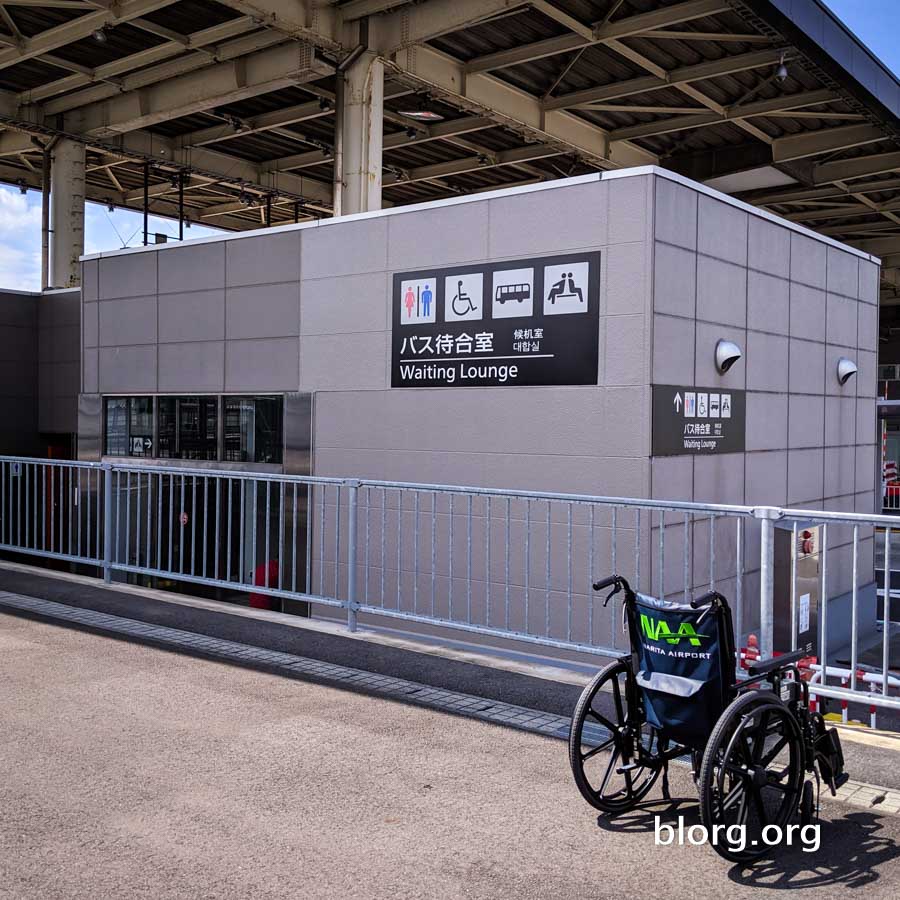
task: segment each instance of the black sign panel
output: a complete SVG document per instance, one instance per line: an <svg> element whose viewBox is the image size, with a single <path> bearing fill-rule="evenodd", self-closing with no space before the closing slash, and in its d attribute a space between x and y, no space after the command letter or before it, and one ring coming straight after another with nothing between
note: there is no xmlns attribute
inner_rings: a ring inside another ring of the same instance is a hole
<svg viewBox="0 0 900 900"><path fill-rule="evenodd" d="M583 253L399 273L393 276L392 387L442 387L597 384L600 252Z"/></svg>
<svg viewBox="0 0 900 900"><path fill-rule="evenodd" d="M746 414L745 392L741 390L689 386L653 385L652 390L652 455L657 456L688 454L716 454L745 451Z"/></svg>

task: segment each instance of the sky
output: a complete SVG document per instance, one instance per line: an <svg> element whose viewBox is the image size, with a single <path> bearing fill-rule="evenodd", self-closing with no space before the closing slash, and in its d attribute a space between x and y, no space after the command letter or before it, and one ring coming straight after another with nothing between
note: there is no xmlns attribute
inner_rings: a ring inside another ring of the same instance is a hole
<svg viewBox="0 0 900 900"><path fill-rule="evenodd" d="M16 186L0 185L0 286L20 290L40 290L40 193L32 190L23 195ZM824 0L825 4L888 66L896 73L900 73L900 43L895 39L900 32L900 0ZM85 234L85 252L89 253L140 245L142 241L142 218L140 212L118 209L109 213L104 205L88 203L86 209ZM165 233L177 239L177 222L150 216L150 231ZM216 229L193 225L185 234L186 239L201 237L219 233Z"/></svg>

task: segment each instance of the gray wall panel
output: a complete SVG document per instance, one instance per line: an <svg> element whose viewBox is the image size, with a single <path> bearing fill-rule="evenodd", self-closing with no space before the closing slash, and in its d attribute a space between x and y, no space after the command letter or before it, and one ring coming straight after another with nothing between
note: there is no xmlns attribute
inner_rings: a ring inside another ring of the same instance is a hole
<svg viewBox="0 0 900 900"><path fill-rule="evenodd" d="M225 349L225 390L237 392L259 391L264 392L296 390L299 380L299 338L292 338L227 341Z"/></svg>
<svg viewBox="0 0 900 900"><path fill-rule="evenodd" d="M796 449L822 446L824 442L825 416L825 398L821 396L814 396L799 394L791 394L789 404L789 420L788 445L789 449Z"/></svg>
<svg viewBox="0 0 900 900"><path fill-rule="evenodd" d="M37 430L38 396L38 309L39 295L13 291L0 291L0 393L0 452L17 455L31 455L40 451Z"/></svg>
<svg viewBox="0 0 900 900"><path fill-rule="evenodd" d="M157 252L143 251L128 255L104 257L97 261L99 266L98 299L103 300L143 296L157 292Z"/></svg>
<svg viewBox="0 0 900 900"><path fill-rule="evenodd" d="M647 298L649 311L649 286L652 279L650 245L644 242L632 242L622 244L610 245L601 256L601 288L600 315L628 314L642 311L637 301L641 298Z"/></svg>
<svg viewBox="0 0 900 900"><path fill-rule="evenodd" d="M824 290L827 285L826 245L812 238L796 233L791 233L791 265L790 274L791 280Z"/></svg>
<svg viewBox="0 0 900 900"><path fill-rule="evenodd" d="M788 229L757 216L750 216L748 232L748 252L747 261L750 268L788 279L790 274L791 233Z"/></svg>
<svg viewBox="0 0 900 900"><path fill-rule="evenodd" d="M304 391L383 390L388 387L390 378L387 360L390 354L390 334L386 332L370 332L357 334L319 335L304 336L300 340L300 389ZM352 359L352 366L346 363Z"/></svg>
<svg viewBox="0 0 900 900"><path fill-rule="evenodd" d="M193 341L223 340L225 336L225 292L222 288L213 290L187 293L161 294L158 301L159 331L159 341L163 343Z"/></svg>
<svg viewBox="0 0 900 900"><path fill-rule="evenodd" d="M826 332L826 321L827 297L824 291L801 284L793 281L790 288L790 333L792 337L797 337L809 340L824 341Z"/></svg>
<svg viewBox="0 0 900 900"><path fill-rule="evenodd" d="M788 335L790 326L790 281L749 268L747 288L747 324L750 329Z"/></svg>
<svg viewBox="0 0 900 900"><path fill-rule="evenodd" d="M748 390L768 391L786 393L789 387L788 370L789 341L787 337L758 332L747 331L746 358L747 386Z"/></svg>
<svg viewBox="0 0 900 900"><path fill-rule="evenodd" d="M278 337L299 334L300 304L300 285L296 280L292 282L254 285L227 289L225 299L225 326L227 339Z"/></svg>
<svg viewBox="0 0 900 900"><path fill-rule="evenodd" d="M115 347L124 345L153 344L157 343L157 297L153 295L130 299L102 301L99 305L99 324L100 346L107 347Z"/></svg>
<svg viewBox="0 0 900 900"><path fill-rule="evenodd" d="M830 396L825 398L825 417L824 440L826 446L852 445L857 443L856 434L856 414L857 398L853 396Z"/></svg>
<svg viewBox="0 0 900 900"><path fill-rule="evenodd" d="M330 224L325 223L304 231L301 243L301 270L303 278L328 277L386 270L387 262L387 222L385 218L377 217L344 223Z"/></svg>
<svg viewBox="0 0 900 900"><path fill-rule="evenodd" d="M388 220L388 268L399 271L432 266L448 266L488 258L488 201L390 216Z"/></svg>
<svg viewBox="0 0 900 900"><path fill-rule="evenodd" d="M652 236L651 211L653 179L646 177L615 179L608 182L608 226L606 241L610 244L649 240ZM602 209L602 199L597 205Z"/></svg>
<svg viewBox="0 0 900 900"><path fill-rule="evenodd" d="M83 358L82 362L83 374L82 390L86 393L93 393L99 391L99 350L87 348L83 352Z"/></svg>
<svg viewBox="0 0 900 900"><path fill-rule="evenodd" d="M698 249L700 253L743 266L747 266L747 255L749 214L728 204L702 194L699 198L698 217Z"/></svg>
<svg viewBox="0 0 900 900"><path fill-rule="evenodd" d="M858 325L857 320L857 311L860 304L854 299L828 292L827 296L826 341L830 344L836 344L855 348L857 344ZM865 346L871 346L868 342Z"/></svg>
<svg viewBox="0 0 900 900"><path fill-rule="evenodd" d="M697 240L698 193L688 187L659 177L655 181L655 240L690 250L697 250Z"/></svg>
<svg viewBox="0 0 900 900"><path fill-rule="evenodd" d="M681 318L657 314L653 318L652 381L656 384L689 384L693 382L695 371L695 321L691 318Z"/></svg>
<svg viewBox="0 0 900 900"><path fill-rule="evenodd" d="M488 201L490 210L489 252L492 259L528 255L541 255L580 248L601 246L609 242L607 199L609 186L601 181L589 184L548 189L529 193L523 193ZM627 230L620 227L618 241L643 240L643 233L626 236ZM641 216L640 211L633 211L632 215Z"/></svg>
<svg viewBox="0 0 900 900"><path fill-rule="evenodd" d="M92 303L86 302L82 304L83 324L83 334L82 332L83 346L86 348L99 346L99 303Z"/></svg>
<svg viewBox="0 0 900 900"><path fill-rule="evenodd" d="M746 448L749 455L750 451L783 449L787 446L788 434L788 407L789 400L787 394L780 394L751 391L746 395L747 409L746 432Z"/></svg>
<svg viewBox="0 0 900 900"><path fill-rule="evenodd" d="M159 345L158 351L159 370L158 391L163 392L177 393L220 392L224 387L224 344L220 340L211 342L196 342Z"/></svg>
<svg viewBox="0 0 900 900"><path fill-rule="evenodd" d="M856 298L858 290L858 279L859 261L858 257L834 247L827 247L826 260L827 290L831 293L841 294L847 297Z"/></svg>
<svg viewBox="0 0 900 900"><path fill-rule="evenodd" d="M221 242L211 242L174 246L166 252L165 257L160 257L159 272L159 293L181 293L221 288L225 287L225 244Z"/></svg>
<svg viewBox="0 0 900 900"><path fill-rule="evenodd" d="M225 244L226 283L227 287L234 287L272 282L286 282L299 280L300 274L300 245L302 232L298 230L278 232L229 241Z"/></svg>
<svg viewBox="0 0 900 900"><path fill-rule="evenodd" d="M746 326L747 308L747 268L703 255L699 255L697 262L697 316L700 320L742 328Z"/></svg>
<svg viewBox="0 0 900 900"><path fill-rule="evenodd" d="M101 348L99 352L99 363L98 390L105 394L114 394L152 392L157 391L157 348L154 344L153 345L132 346Z"/></svg>
<svg viewBox="0 0 900 900"><path fill-rule="evenodd" d="M83 263L81 280L83 300L86 302L94 301L99 299L99 270L100 260L95 259L91 260L87 260Z"/></svg>
<svg viewBox="0 0 900 900"><path fill-rule="evenodd" d="M303 335L382 331L390 328L390 281L387 273L368 273L360 275L306 280L302 282L302 313L300 317L300 330Z"/></svg>
<svg viewBox="0 0 900 900"><path fill-rule="evenodd" d="M693 318L697 309L697 294L698 258L696 253L664 243L658 242L655 247L653 276L656 289L654 296L654 307L657 312ZM622 248L616 247L617 252Z"/></svg>

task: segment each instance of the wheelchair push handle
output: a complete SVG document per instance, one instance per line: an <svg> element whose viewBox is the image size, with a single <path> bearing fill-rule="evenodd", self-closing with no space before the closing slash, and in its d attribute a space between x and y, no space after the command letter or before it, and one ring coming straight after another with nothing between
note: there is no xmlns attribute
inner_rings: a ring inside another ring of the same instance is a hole
<svg viewBox="0 0 900 900"><path fill-rule="evenodd" d="M695 609L712 604L720 603L726 599L717 591L713 590L706 593L697 598L691 600L690 603L691 608Z"/></svg>
<svg viewBox="0 0 900 900"><path fill-rule="evenodd" d="M706 607L704 611L696 622L699 626L711 612L718 607L727 606L727 599L717 591L712 590L690 601L691 608L695 609Z"/></svg>
<svg viewBox="0 0 900 900"><path fill-rule="evenodd" d="M633 596L632 590L627 580L616 574L614 574L593 584L594 591L602 591L608 588L613 588L605 599L603 604L604 608L615 595L624 589L626 595L626 599Z"/></svg>
<svg viewBox="0 0 900 900"><path fill-rule="evenodd" d="M593 591L601 591L607 588L615 586L618 588L621 580L619 576L614 574L593 584Z"/></svg>

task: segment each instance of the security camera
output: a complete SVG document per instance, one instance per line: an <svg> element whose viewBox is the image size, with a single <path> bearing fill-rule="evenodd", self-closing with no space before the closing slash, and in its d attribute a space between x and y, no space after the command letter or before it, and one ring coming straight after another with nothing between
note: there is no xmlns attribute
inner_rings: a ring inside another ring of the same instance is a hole
<svg viewBox="0 0 900 900"><path fill-rule="evenodd" d="M742 352L740 348L735 342L724 340L718 340L715 351L715 357L716 367L720 374L726 374L742 356Z"/></svg>
<svg viewBox="0 0 900 900"><path fill-rule="evenodd" d="M843 385L853 376L857 374L858 368L856 364L851 360L842 356L838 361L837 370L837 377L840 384Z"/></svg>

